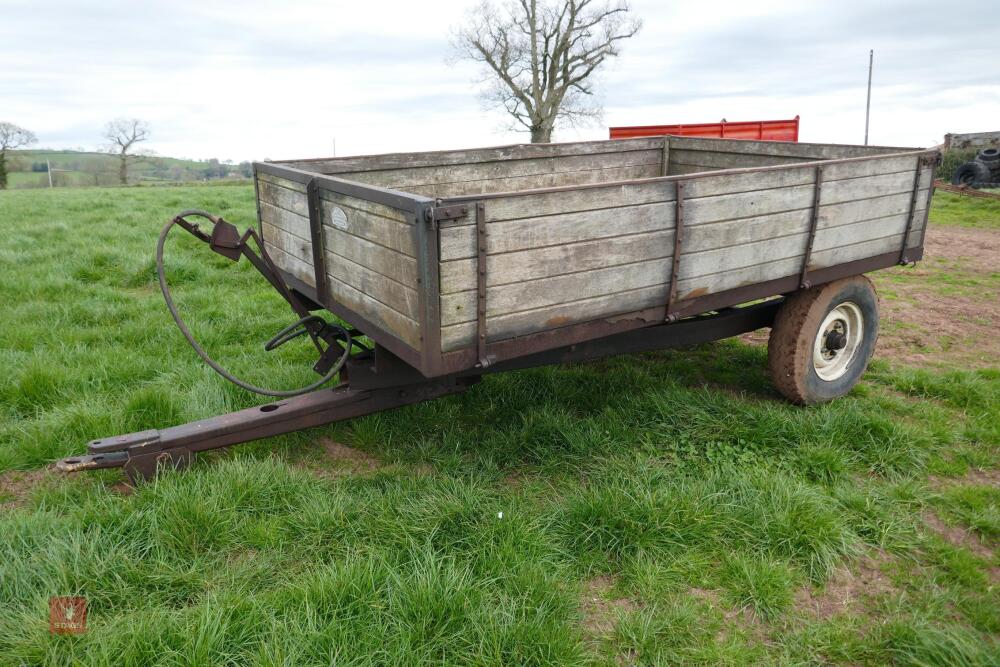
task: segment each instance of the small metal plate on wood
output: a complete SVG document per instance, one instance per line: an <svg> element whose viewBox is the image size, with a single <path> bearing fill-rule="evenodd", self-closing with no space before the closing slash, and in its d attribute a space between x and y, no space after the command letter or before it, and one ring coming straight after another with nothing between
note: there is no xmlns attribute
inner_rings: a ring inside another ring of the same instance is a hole
<svg viewBox="0 0 1000 667"><path fill-rule="evenodd" d="M347 213L341 208L337 206L333 206L329 209L330 215L330 224L334 227L344 231L348 231L348 220Z"/></svg>

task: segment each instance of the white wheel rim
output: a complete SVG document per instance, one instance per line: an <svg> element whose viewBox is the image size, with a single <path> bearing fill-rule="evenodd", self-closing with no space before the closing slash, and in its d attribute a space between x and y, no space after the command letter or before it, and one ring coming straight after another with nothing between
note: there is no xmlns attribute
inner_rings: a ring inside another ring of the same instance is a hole
<svg viewBox="0 0 1000 667"><path fill-rule="evenodd" d="M864 336L864 322L861 310L857 304L848 301L840 304L828 313L819 328L813 347L813 365L816 373L823 381L835 381L847 373L855 359Z"/></svg>

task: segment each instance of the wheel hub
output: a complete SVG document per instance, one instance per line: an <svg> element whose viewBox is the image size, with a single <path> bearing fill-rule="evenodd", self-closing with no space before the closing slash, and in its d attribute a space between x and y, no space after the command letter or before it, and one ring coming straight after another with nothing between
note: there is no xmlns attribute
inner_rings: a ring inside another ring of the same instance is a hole
<svg viewBox="0 0 1000 667"><path fill-rule="evenodd" d="M854 302L844 302L835 307L827 314L819 328L814 344L813 355L813 366L817 375L824 381L834 381L846 374L852 363L863 340L864 326L863 317L860 309Z"/></svg>
<svg viewBox="0 0 1000 667"><path fill-rule="evenodd" d="M826 335L825 346L828 350L838 351L846 347L847 339L845 335L838 329L835 329Z"/></svg>

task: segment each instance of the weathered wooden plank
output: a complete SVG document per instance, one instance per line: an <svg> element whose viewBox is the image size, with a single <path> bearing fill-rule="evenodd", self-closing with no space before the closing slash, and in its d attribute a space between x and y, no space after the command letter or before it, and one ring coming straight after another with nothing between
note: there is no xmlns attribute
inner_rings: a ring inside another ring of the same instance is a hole
<svg viewBox="0 0 1000 667"><path fill-rule="evenodd" d="M341 177L381 186L388 186L404 190L410 187L448 184L473 181L497 180L521 177L539 176L567 172L603 170L635 166L661 165L662 150L658 149L635 151L489 162L475 162L447 166L411 167L388 170L353 172L344 173Z"/></svg>
<svg viewBox="0 0 1000 667"><path fill-rule="evenodd" d="M612 211L604 209L568 214L489 223L486 249L489 255L609 238L622 234L638 234L673 228L675 209L673 201L622 208ZM706 224L693 223L685 247L692 251L722 247L772 238L807 229L811 208L803 208L794 211ZM844 224L908 211L911 193L898 193L871 199L823 205L820 209L820 227ZM443 275L454 270L445 266L448 262L476 257L476 235L473 227L449 227L442 229L440 251ZM926 199L925 189L920 195Z"/></svg>
<svg viewBox="0 0 1000 667"><path fill-rule="evenodd" d="M375 215L366 211L351 207L323 199L321 206L321 212L324 228L338 230L412 257L416 256L415 230L411 225Z"/></svg>
<svg viewBox="0 0 1000 667"><path fill-rule="evenodd" d="M678 292L682 300L757 283L799 274L804 254L784 258L703 275L684 278L678 281ZM902 238L902 234L896 235L813 252L809 270L813 270L877 255L899 249ZM913 247L919 244L919 235L911 234L909 246Z"/></svg>
<svg viewBox="0 0 1000 667"><path fill-rule="evenodd" d="M768 166L799 163L810 160L809 158L798 156L772 155L748 153L722 152L707 150L693 150L674 147L670 159L678 164L691 165L708 168L719 169Z"/></svg>
<svg viewBox="0 0 1000 667"><path fill-rule="evenodd" d="M525 176L433 185L406 186L407 192L435 198L443 198L505 192L514 192L546 188L583 185L613 181L630 180L657 177L659 170L659 162L644 165L569 172L558 172Z"/></svg>
<svg viewBox="0 0 1000 667"><path fill-rule="evenodd" d="M698 198L686 199L685 224L696 225L721 220L756 216L812 207L815 194L812 184L771 190L762 190ZM823 183L821 203L834 204L896 193L909 192L913 186L913 172L900 172L867 177L837 180ZM924 189L929 186L929 178L919 186Z"/></svg>
<svg viewBox="0 0 1000 667"><path fill-rule="evenodd" d="M665 303L667 283L642 288L629 292L622 292L488 318L489 341L496 340L655 306ZM801 267L802 255L799 255L709 274L678 279L678 293L681 299L688 299L745 285L795 275ZM811 270L893 251L900 246L902 235L898 234L886 237L814 252ZM474 344L475 322L465 322L442 327L442 350L450 351ZM911 247L919 243L919 236L914 233L910 241ZM796 238L804 245L804 234Z"/></svg>
<svg viewBox="0 0 1000 667"><path fill-rule="evenodd" d="M891 236L865 241L855 244L828 249L813 254L809 270L831 266L884 253L897 251L901 248L902 233ZM919 235L912 234L907 247L914 247L919 241Z"/></svg>
<svg viewBox="0 0 1000 667"><path fill-rule="evenodd" d="M635 234L673 228L675 206L670 202L646 204L615 210L604 209L526 219L488 223L487 252L493 254L575 243L612 237L624 234ZM440 255L442 262L474 257L476 253L476 235L474 227L442 227L440 234Z"/></svg>
<svg viewBox="0 0 1000 667"><path fill-rule="evenodd" d="M825 251L897 234L901 235L906 229L907 212L840 226L817 230L814 246L814 252ZM915 230L911 230L911 239ZM917 215L923 212L917 211Z"/></svg>
<svg viewBox="0 0 1000 667"><path fill-rule="evenodd" d="M329 284L330 297L346 307L354 311L382 329L391 333L412 347L418 348L420 336L418 323L379 302L363 292L335 279L330 279Z"/></svg>
<svg viewBox="0 0 1000 667"><path fill-rule="evenodd" d="M262 224L266 243L277 247L302 261L311 268L313 266L312 245L311 241L303 239L273 225L265 220Z"/></svg>
<svg viewBox="0 0 1000 667"><path fill-rule="evenodd" d="M591 279L592 275L589 271L665 256L672 253L673 230L661 230L654 232L587 241L579 243L554 245L515 252L487 255L487 284L491 286L532 280L569 273L577 274L581 281ZM441 263L440 282L442 294L472 289L475 284L476 258Z"/></svg>
<svg viewBox="0 0 1000 667"><path fill-rule="evenodd" d="M669 163L667 175L671 176L691 174L700 173L708 171L714 171L721 170L721 168L709 168L696 165L689 165L679 164L673 161Z"/></svg>
<svg viewBox="0 0 1000 667"><path fill-rule="evenodd" d="M407 225L411 223L410 214L402 210L356 197L352 197L320 188L319 195L321 201L345 208L351 208L366 213L371 216Z"/></svg>
<svg viewBox="0 0 1000 667"><path fill-rule="evenodd" d="M668 258L639 262L589 271L586 282L579 280L579 274L570 274L508 285L489 287L487 294L487 330L491 324L490 318L562 304L570 300L575 301L628 291L669 282L670 262ZM476 319L477 298L475 290L441 296L442 325L447 326Z"/></svg>
<svg viewBox="0 0 1000 667"><path fill-rule="evenodd" d="M416 285L417 268L415 259L396 251L332 227L324 226L325 251L341 256L405 285Z"/></svg>
<svg viewBox="0 0 1000 667"><path fill-rule="evenodd" d="M756 155L784 156L799 157L818 160L823 159L835 159L915 151L920 149L914 148L801 143L686 137L677 137L671 136L671 150L686 150L742 153Z"/></svg>
<svg viewBox="0 0 1000 667"><path fill-rule="evenodd" d="M819 213L818 229L848 224L891 215L904 214L910 209L911 193L907 192L845 202L837 204L825 204L820 206ZM918 193L918 205L922 211L928 190L924 189Z"/></svg>
<svg viewBox="0 0 1000 667"><path fill-rule="evenodd" d="M527 333L555 328L602 317L639 310L665 302L665 285L659 285L628 292L623 292L531 311L522 312L489 319L487 341L491 342ZM477 324L471 322L442 327L442 350L446 352L474 345Z"/></svg>
<svg viewBox="0 0 1000 667"><path fill-rule="evenodd" d="M695 230L685 242L685 255L681 258L679 283L682 299L694 288L705 294L740 286L752 277L760 281L783 277L795 273L790 267L800 267L805 246L809 212L789 212L772 218L768 224L789 226L795 233L783 236L774 235L774 228L758 233L757 239L732 247L704 250L704 246L719 242L704 232L720 225L709 225ZM669 282L670 256L659 259L574 273L531 279L515 283L492 282L487 296L488 318L540 307ZM818 232L813 253L900 233L905 226L905 213L822 230ZM470 261L460 276L448 276L451 285L463 285L467 290L442 296L442 318L445 326L475 319L474 261ZM915 229L911 234L911 246L918 244L919 237ZM512 256L508 253L490 259L497 260ZM669 241L657 246L670 248ZM513 253L526 256L537 253ZM623 251L619 258L628 258Z"/></svg>
<svg viewBox="0 0 1000 667"><path fill-rule="evenodd" d="M330 175L365 170L401 169L419 167L464 164L472 162L486 162L621 152L625 151L655 149L662 146L662 138L651 137L614 141L602 140L598 141L546 144L521 144L473 149L451 150L410 153L400 153L301 160L280 160L273 163Z"/></svg>
<svg viewBox="0 0 1000 667"><path fill-rule="evenodd" d="M270 174L262 172L258 172L256 176L258 182L266 182L302 193L306 193L306 184L283 178Z"/></svg>
<svg viewBox="0 0 1000 667"><path fill-rule="evenodd" d="M341 256L327 253L328 283L331 297L381 327L413 346L419 341L418 308L418 297L414 289L393 281ZM265 247L277 266L309 285L315 287L315 280L310 243L265 223Z"/></svg>
<svg viewBox="0 0 1000 667"><path fill-rule="evenodd" d="M338 255L327 253L327 270L328 276L372 297L376 301L415 321L419 321L419 306L418 295L415 289L392 280L370 269Z"/></svg>
<svg viewBox="0 0 1000 667"><path fill-rule="evenodd" d="M260 201L260 208L261 221L268 223L275 227L286 231L305 240L311 239L310 224L308 218L276 206L265 201Z"/></svg>
<svg viewBox="0 0 1000 667"><path fill-rule="evenodd" d="M651 181L643 183L624 184L555 192L516 194L489 200L486 205L486 222L527 218L533 218L550 215L563 215L577 212L633 206L657 202L673 201L675 194L675 183L668 181ZM442 223L442 227L455 226L475 223L470 217ZM447 200L442 203L447 205Z"/></svg>
<svg viewBox="0 0 1000 667"><path fill-rule="evenodd" d="M488 322L489 340L498 340L537 331L660 305L665 302L667 284L659 284L631 291L597 297L530 311L525 311L493 318ZM772 263L757 265L697 279L679 281L679 293L683 299L796 274L801 262L801 256ZM901 234L819 253L814 255L813 269L890 252L899 246ZM446 351L471 345L475 334L474 323L468 322L442 328L443 347ZM705 283L705 278L712 279L707 285L697 286L698 281Z"/></svg>
<svg viewBox="0 0 1000 667"><path fill-rule="evenodd" d="M258 195L260 200L308 218L308 201L304 192L300 192L274 183L268 180L260 179L258 183Z"/></svg>
<svg viewBox="0 0 1000 667"><path fill-rule="evenodd" d="M405 224L411 224L408 212L379 203L345 195L319 187L319 195L322 200L343 207L347 207L361 211L370 215Z"/></svg>
<svg viewBox="0 0 1000 667"><path fill-rule="evenodd" d="M265 247L269 255L277 267L290 274L312 287L315 287L315 273L312 265L305 262L289 254L276 245L268 241L265 241Z"/></svg>
<svg viewBox="0 0 1000 667"><path fill-rule="evenodd" d="M632 184L617 184L601 187L545 193L515 194L488 200L486 210L487 222L623 207L654 202L674 201L674 182L652 181ZM762 172L701 177L688 181L685 197L689 199L743 192L767 191L779 188L812 184L815 176L814 167L801 167ZM900 158L881 158L824 166L824 182L894 173L912 169L916 158L911 155ZM470 217L444 223L443 227L473 224Z"/></svg>

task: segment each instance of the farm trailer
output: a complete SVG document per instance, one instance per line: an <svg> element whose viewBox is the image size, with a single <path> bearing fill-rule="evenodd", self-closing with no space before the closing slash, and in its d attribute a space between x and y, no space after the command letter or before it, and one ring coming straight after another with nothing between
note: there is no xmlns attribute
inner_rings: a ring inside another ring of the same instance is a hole
<svg viewBox="0 0 1000 667"><path fill-rule="evenodd" d="M699 137L798 142L800 122L798 115L791 119L755 121L722 121L715 123L706 123L609 127L609 139L621 139L668 135Z"/></svg>
<svg viewBox="0 0 1000 667"><path fill-rule="evenodd" d="M769 367L776 388L794 403L810 404L844 395L859 380L873 351L878 325L878 301L865 272L920 260L938 150L668 137L255 163L258 225L242 234L230 223L200 211L183 212L164 226L158 248L161 287L176 321L197 352L220 373L245 387L283 400L190 424L91 441L88 454L58 462L65 471L122 466L132 479L152 476L160 465L183 467L197 452L333 422L463 391L488 373L717 340L770 326ZM276 392L254 387L232 377L200 348L178 316L163 275L163 245L172 226L181 226L233 261L247 256L301 317L265 345L270 350L299 335L309 335L321 356L314 369L323 377L301 391ZM202 231L191 219L200 215L213 223L211 232ZM338 376L338 386L304 393ZM315 314L324 311L337 317L342 325Z"/></svg>

